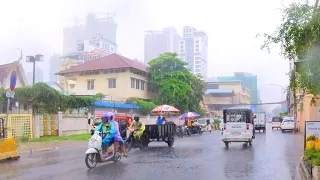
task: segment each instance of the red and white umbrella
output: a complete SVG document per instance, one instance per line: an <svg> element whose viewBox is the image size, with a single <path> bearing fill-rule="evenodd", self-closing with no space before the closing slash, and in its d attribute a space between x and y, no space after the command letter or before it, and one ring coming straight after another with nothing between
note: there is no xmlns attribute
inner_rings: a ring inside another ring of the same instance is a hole
<svg viewBox="0 0 320 180"><path fill-rule="evenodd" d="M164 112L162 113L167 113L171 112L176 113L180 112L180 110L172 106L166 105L162 105L157 107L150 112L155 113L160 113Z"/></svg>

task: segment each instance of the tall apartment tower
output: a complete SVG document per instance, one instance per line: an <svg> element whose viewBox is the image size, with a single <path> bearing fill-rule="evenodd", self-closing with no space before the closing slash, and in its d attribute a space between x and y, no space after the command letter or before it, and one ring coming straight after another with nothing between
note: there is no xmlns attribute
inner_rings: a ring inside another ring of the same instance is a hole
<svg viewBox="0 0 320 180"><path fill-rule="evenodd" d="M190 69L194 74L201 74L205 80L207 77L207 66L208 68L207 59L208 37L206 33L202 31L199 31L194 28L189 26L185 26L183 29L183 38L179 43L179 50L178 54L181 59L187 62Z"/></svg>
<svg viewBox="0 0 320 180"><path fill-rule="evenodd" d="M103 36L106 39L112 43L116 44L116 35L117 25L115 21L114 20L113 16L108 14L106 17L102 18L97 18L95 14L89 13L86 18L86 21L84 25L75 25L71 27L64 28L63 31L63 54L68 54L77 51L77 41L81 41L90 39L98 34Z"/></svg>
<svg viewBox="0 0 320 180"><path fill-rule="evenodd" d="M160 53L161 54L167 52L178 53L179 47L179 42L181 39L177 32L174 28L165 28L161 31L147 31L145 32L144 41L144 62L147 63L151 60L158 57Z"/></svg>

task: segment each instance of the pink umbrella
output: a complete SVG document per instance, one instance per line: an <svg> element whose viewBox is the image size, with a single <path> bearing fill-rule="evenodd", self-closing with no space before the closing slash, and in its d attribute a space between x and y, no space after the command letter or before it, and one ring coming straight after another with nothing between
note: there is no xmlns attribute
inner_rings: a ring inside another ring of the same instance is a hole
<svg viewBox="0 0 320 180"><path fill-rule="evenodd" d="M172 106L166 105L162 105L157 107L150 112L155 113L173 113L171 112L175 113L179 113L181 111L176 108Z"/></svg>

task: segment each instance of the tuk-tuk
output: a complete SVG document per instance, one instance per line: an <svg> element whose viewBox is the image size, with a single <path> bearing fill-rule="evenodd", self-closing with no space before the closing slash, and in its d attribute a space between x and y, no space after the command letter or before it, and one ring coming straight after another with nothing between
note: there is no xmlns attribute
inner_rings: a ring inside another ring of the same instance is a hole
<svg viewBox="0 0 320 180"><path fill-rule="evenodd" d="M251 146L252 145L252 141L255 137L254 118L255 118L251 109L250 108L242 107L234 107L232 108L228 108L224 110L223 111L223 120L224 124L222 136L222 140L225 144L227 148L228 147L230 142L244 142L249 145Z"/></svg>
<svg viewBox="0 0 320 180"><path fill-rule="evenodd" d="M130 131L129 133L128 128L131 124L133 120L132 116L130 114L122 113L119 113L115 114L115 120L118 122L119 126L119 130L121 135L124 140L128 137L129 137Z"/></svg>

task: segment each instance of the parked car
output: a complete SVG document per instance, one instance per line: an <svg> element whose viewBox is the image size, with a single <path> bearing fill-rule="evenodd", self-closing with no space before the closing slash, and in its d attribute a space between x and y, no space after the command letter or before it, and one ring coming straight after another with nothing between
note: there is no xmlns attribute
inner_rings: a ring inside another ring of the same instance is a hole
<svg viewBox="0 0 320 180"><path fill-rule="evenodd" d="M283 131L281 132L290 131L294 131L295 127L295 122L293 117L284 117L282 122L280 126L280 129Z"/></svg>

